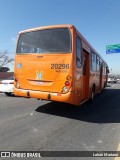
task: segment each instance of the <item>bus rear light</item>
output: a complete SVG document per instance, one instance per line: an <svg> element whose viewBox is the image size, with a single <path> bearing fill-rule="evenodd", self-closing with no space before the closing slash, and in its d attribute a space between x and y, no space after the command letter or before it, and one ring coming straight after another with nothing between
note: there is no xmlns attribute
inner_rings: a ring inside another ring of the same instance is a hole
<svg viewBox="0 0 120 160"><path fill-rule="evenodd" d="M16 86L18 88L20 88L20 85L17 81Z"/></svg>
<svg viewBox="0 0 120 160"><path fill-rule="evenodd" d="M15 77L15 82L18 82L18 78Z"/></svg>
<svg viewBox="0 0 120 160"><path fill-rule="evenodd" d="M68 81L72 79L72 78L69 74L66 78L67 81L68 79Z"/></svg>
<svg viewBox="0 0 120 160"><path fill-rule="evenodd" d="M70 86L70 82L68 81L66 81L65 84L65 86L68 86L66 87Z"/></svg>
<svg viewBox="0 0 120 160"><path fill-rule="evenodd" d="M68 89L65 85L62 89L63 92L67 92L68 90Z"/></svg>

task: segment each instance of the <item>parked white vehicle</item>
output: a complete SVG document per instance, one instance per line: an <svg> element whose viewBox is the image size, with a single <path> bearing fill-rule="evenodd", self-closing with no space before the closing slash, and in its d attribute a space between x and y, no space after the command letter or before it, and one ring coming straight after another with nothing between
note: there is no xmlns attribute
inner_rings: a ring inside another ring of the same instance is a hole
<svg viewBox="0 0 120 160"><path fill-rule="evenodd" d="M117 81L118 80L114 77L108 77L108 83L116 83Z"/></svg>
<svg viewBox="0 0 120 160"><path fill-rule="evenodd" d="M8 79L0 81L0 92L4 93L8 96L12 94L14 92L13 88L14 90L14 77L12 76L13 77L9 77Z"/></svg>

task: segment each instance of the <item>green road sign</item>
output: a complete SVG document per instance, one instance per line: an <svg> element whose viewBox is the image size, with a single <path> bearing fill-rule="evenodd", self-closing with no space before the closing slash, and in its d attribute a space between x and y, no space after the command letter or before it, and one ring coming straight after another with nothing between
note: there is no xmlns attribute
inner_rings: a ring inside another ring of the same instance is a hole
<svg viewBox="0 0 120 160"><path fill-rule="evenodd" d="M120 53L120 44L117 44L113 45L107 45L106 48L106 52L107 54L112 53Z"/></svg>

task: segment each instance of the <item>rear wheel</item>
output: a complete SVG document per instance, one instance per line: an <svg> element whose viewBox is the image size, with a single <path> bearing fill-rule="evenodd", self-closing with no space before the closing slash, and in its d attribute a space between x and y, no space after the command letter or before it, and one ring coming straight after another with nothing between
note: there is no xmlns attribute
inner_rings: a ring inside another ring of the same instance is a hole
<svg viewBox="0 0 120 160"><path fill-rule="evenodd" d="M7 95L5 96L10 96L12 94L8 92L4 93Z"/></svg>

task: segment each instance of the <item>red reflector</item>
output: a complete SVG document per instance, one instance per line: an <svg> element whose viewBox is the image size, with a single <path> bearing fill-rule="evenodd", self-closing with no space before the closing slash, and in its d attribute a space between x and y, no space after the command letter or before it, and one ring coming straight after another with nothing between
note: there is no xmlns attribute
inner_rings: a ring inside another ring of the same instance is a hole
<svg viewBox="0 0 120 160"><path fill-rule="evenodd" d="M68 81L66 81L65 84L66 86L70 86L70 82Z"/></svg>
<svg viewBox="0 0 120 160"><path fill-rule="evenodd" d="M59 94L58 92L57 96L61 96L60 92Z"/></svg>
<svg viewBox="0 0 120 160"><path fill-rule="evenodd" d="M3 84L1 81L0 84Z"/></svg>

